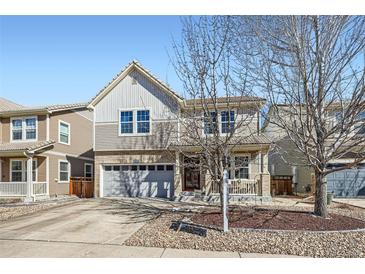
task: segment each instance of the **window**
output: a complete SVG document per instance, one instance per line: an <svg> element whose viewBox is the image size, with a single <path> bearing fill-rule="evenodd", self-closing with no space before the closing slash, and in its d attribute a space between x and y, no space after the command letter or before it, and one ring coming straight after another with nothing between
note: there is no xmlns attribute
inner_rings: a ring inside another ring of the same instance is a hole
<svg viewBox="0 0 365 274"><path fill-rule="evenodd" d="M120 116L120 133L123 134L129 134L133 133L133 111L121 111Z"/></svg>
<svg viewBox="0 0 365 274"><path fill-rule="evenodd" d="M204 117L204 134L213 134L216 130L218 125L217 122L217 113L215 112L210 112L209 114L205 114Z"/></svg>
<svg viewBox="0 0 365 274"><path fill-rule="evenodd" d="M157 170L162 171L164 170L164 165L157 165Z"/></svg>
<svg viewBox="0 0 365 274"><path fill-rule="evenodd" d="M221 114L221 132L224 133L231 133L234 129L235 119L235 115L234 111L222 111Z"/></svg>
<svg viewBox="0 0 365 274"><path fill-rule="evenodd" d="M70 166L69 162L65 161L59 161L59 182L67 182L69 181L70 173Z"/></svg>
<svg viewBox="0 0 365 274"><path fill-rule="evenodd" d="M132 171L136 171L137 169L137 165L132 165L131 168Z"/></svg>
<svg viewBox="0 0 365 274"><path fill-rule="evenodd" d="M173 170L173 165L166 165L166 170L169 171Z"/></svg>
<svg viewBox="0 0 365 274"><path fill-rule="evenodd" d="M146 166L144 165L140 165L139 168L140 171L142 171L146 170Z"/></svg>
<svg viewBox="0 0 365 274"><path fill-rule="evenodd" d="M37 118L35 117L28 117L24 118L21 118L11 119L11 139L12 141L31 140L36 140L37 138Z"/></svg>
<svg viewBox="0 0 365 274"><path fill-rule="evenodd" d="M117 166L113 166L113 171L120 171L120 166L119 165Z"/></svg>
<svg viewBox="0 0 365 274"><path fill-rule="evenodd" d="M129 166L123 165L122 167L121 165L121 170L124 171L128 171L129 170Z"/></svg>
<svg viewBox="0 0 365 274"><path fill-rule="evenodd" d="M36 119L34 118L27 118L26 120L25 118L26 132L26 138L27 140L36 139Z"/></svg>
<svg viewBox="0 0 365 274"><path fill-rule="evenodd" d="M15 160L11 159L11 181L18 182L26 182L27 180L27 160L25 159L17 159ZM37 181L37 161L36 159L32 161L32 180L33 182Z"/></svg>
<svg viewBox="0 0 365 274"><path fill-rule="evenodd" d="M149 171L154 171L155 169L155 165L149 165L148 168Z"/></svg>
<svg viewBox="0 0 365 274"><path fill-rule="evenodd" d="M88 163L85 163L84 168L84 177L88 178L92 178L93 176L93 165Z"/></svg>
<svg viewBox="0 0 365 274"><path fill-rule="evenodd" d="M112 166L106 166L104 167L105 171L111 171L112 170Z"/></svg>
<svg viewBox="0 0 365 274"><path fill-rule="evenodd" d="M12 160L11 163L11 181L18 182L22 182L23 180L23 164L22 160Z"/></svg>
<svg viewBox="0 0 365 274"><path fill-rule="evenodd" d="M235 175L235 179L249 179L249 157L247 156L238 156L240 157L235 157L235 161L234 165L235 165L234 169Z"/></svg>
<svg viewBox="0 0 365 274"><path fill-rule="evenodd" d="M64 144L70 145L70 124L63 121L59 121L59 143Z"/></svg>
<svg viewBox="0 0 365 274"><path fill-rule="evenodd" d="M12 140L22 140L22 120L16 119L17 120L12 120Z"/></svg>
<svg viewBox="0 0 365 274"><path fill-rule="evenodd" d="M120 112L120 124L119 135L137 134L149 134L151 130L150 114L150 110L125 110L121 111Z"/></svg>
<svg viewBox="0 0 365 274"><path fill-rule="evenodd" d="M150 131L150 117L149 110L140 110L138 111L137 112L137 133L149 133Z"/></svg>

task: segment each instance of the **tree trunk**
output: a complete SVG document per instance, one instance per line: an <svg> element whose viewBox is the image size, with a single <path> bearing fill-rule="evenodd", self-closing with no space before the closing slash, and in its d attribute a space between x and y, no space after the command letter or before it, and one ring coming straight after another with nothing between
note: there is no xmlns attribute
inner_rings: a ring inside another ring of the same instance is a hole
<svg viewBox="0 0 365 274"><path fill-rule="evenodd" d="M328 217L327 202L327 183L325 178L322 173L316 172L315 173L316 182L315 191L315 197L314 214L321 217L326 218Z"/></svg>

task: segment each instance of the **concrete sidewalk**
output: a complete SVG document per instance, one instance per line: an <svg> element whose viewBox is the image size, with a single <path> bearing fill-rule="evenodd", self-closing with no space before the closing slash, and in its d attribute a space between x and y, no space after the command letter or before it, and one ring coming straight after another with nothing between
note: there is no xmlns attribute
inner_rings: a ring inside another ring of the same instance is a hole
<svg viewBox="0 0 365 274"><path fill-rule="evenodd" d="M45 241L29 240L0 240L0 257L13 258L280 258L301 257L296 256L269 254L265 254L230 252L222 252L180 249L129 246L113 244L98 244L67 242Z"/></svg>
<svg viewBox="0 0 365 274"><path fill-rule="evenodd" d="M361 198L356 199L348 198L336 198L332 200L335 202L341 203L345 204L348 204L353 206L360 207L365 209L365 199Z"/></svg>

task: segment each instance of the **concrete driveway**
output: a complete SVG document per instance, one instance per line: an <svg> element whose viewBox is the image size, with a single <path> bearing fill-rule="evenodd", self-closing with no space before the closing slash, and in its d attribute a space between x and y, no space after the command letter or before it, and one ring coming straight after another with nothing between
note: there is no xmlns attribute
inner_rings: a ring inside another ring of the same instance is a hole
<svg viewBox="0 0 365 274"><path fill-rule="evenodd" d="M95 256L108 257L106 253L112 257L114 252L108 252L107 249L118 249L123 243L127 239L147 221L157 216L162 209L152 205L135 200L90 199L77 202L72 204L51 209L0 223L0 257L86 257L95 253ZM100 248L100 252L95 252L96 247ZM118 253L113 256L119 256L122 254ZM145 254L148 257L154 254Z"/></svg>
<svg viewBox="0 0 365 274"><path fill-rule="evenodd" d="M123 245L124 241L145 224L146 221L156 218L164 210L179 205L171 202L146 199L87 199L63 206L43 211L0 223L0 257L4 258L15 257L46 257L57 258L64 257L68 258L73 257L117 257L121 258L136 257L142 258L151 257L184 257L188 258L205 257L211 258L218 257L228 257L232 258L247 257L292 257L279 255L261 254L246 254L235 252L220 252L163 248L132 247Z"/></svg>

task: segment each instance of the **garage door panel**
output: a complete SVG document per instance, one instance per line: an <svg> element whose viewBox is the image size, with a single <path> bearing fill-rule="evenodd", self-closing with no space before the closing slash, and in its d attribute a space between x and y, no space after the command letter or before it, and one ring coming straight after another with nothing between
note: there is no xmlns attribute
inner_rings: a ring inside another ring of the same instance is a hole
<svg viewBox="0 0 365 274"><path fill-rule="evenodd" d="M348 169L350 170L345 170L336 172L327 176L328 187L328 191L334 193L336 197L352 197L365 196L365 171L362 169L356 169L352 170Z"/></svg>
<svg viewBox="0 0 365 274"><path fill-rule="evenodd" d="M104 191L104 196L141 197L152 197L171 198L174 194L174 170L156 170L152 171L146 170L125 170L121 168L119 171L104 171L103 187Z"/></svg>

